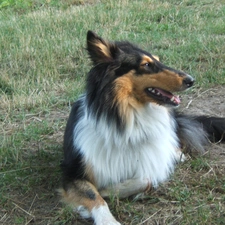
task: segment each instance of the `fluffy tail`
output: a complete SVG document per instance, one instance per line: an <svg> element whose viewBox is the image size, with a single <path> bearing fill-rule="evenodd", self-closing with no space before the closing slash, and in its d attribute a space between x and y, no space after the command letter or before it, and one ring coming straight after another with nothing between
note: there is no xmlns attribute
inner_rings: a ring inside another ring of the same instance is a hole
<svg viewBox="0 0 225 225"><path fill-rule="evenodd" d="M209 140L211 142L225 142L225 118L212 117L202 116L195 116L197 117L182 115L178 113L174 116L176 117L177 127L177 133L179 137L180 141L180 144L184 152L190 152L195 151L200 152L204 152L204 147L208 144Z"/></svg>
<svg viewBox="0 0 225 225"><path fill-rule="evenodd" d="M214 117L200 116L199 116L194 119L196 120L202 124L203 128L206 132L209 140L212 142L225 142L225 118Z"/></svg>

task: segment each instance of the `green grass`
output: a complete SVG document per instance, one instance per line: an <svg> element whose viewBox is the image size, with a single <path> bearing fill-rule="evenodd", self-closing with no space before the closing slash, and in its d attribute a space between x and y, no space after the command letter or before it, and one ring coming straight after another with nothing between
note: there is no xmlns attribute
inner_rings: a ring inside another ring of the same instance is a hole
<svg viewBox="0 0 225 225"><path fill-rule="evenodd" d="M60 174L59 165L62 158L62 138L71 103L81 94L84 86L85 75L90 68L90 63L85 50L86 31L90 29L107 39L114 40L128 40L137 44L143 48L160 57L161 61L172 67L184 70L196 78L196 87L208 87L220 84L225 84L225 24L225 6L222 0L208 0L160 1L154 0L126 1L105 0L99 1L89 0L30 0L24 1L6 0L0 2L0 145L0 223L9 224L28 224L32 222L36 224L66 224L79 223L79 218L59 203L56 190L60 185ZM210 163L207 158L200 158L184 164L174 176L171 182L161 187L146 199L138 201L126 200L122 201L118 200L109 202L115 216L126 224L138 224L145 220L145 224L155 224L158 220L162 224L223 224L224 219L225 181L220 171L215 168L215 176L211 175L209 179L201 178L202 185L198 189L200 177L210 169ZM188 184L182 182L182 174L188 170Z"/></svg>

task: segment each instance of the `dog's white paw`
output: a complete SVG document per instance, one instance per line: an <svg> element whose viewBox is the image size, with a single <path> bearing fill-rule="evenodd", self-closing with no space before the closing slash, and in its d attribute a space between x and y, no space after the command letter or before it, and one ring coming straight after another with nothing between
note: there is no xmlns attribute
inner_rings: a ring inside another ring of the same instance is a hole
<svg viewBox="0 0 225 225"><path fill-rule="evenodd" d="M182 162L186 161L187 157L182 153L180 156L180 162Z"/></svg>
<svg viewBox="0 0 225 225"><path fill-rule="evenodd" d="M187 159L183 152L179 149L177 150L177 154L176 158L177 162L183 162Z"/></svg>
<svg viewBox="0 0 225 225"><path fill-rule="evenodd" d="M106 204L101 206L100 206L92 209L92 216L94 220L96 225L121 225L113 216L109 210L108 205Z"/></svg>

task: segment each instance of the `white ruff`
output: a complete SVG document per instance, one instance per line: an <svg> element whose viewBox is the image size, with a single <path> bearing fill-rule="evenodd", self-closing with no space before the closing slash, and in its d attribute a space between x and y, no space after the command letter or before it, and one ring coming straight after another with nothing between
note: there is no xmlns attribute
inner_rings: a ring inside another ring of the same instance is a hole
<svg viewBox="0 0 225 225"><path fill-rule="evenodd" d="M95 119L91 116L87 115L86 107L84 105L82 114L83 114L74 131L74 144L80 150L84 157L85 161L88 165L92 165L92 169L98 188L108 187L111 184L116 184L128 179L138 178L143 179L148 179L155 188L160 183L167 179L171 172L173 172L174 167L179 156L178 155L177 150L179 145L177 136L175 130L175 124L173 119L166 108L158 105L149 103L149 104L138 110L132 109L130 115L130 120L123 133L119 133L114 125L109 126L105 118L100 118L97 124Z"/></svg>

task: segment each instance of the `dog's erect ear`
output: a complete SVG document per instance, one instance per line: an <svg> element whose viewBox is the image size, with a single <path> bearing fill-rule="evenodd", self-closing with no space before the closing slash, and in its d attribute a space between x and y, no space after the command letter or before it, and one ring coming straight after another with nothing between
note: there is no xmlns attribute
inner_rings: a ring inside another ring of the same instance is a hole
<svg viewBox="0 0 225 225"><path fill-rule="evenodd" d="M157 59L155 60L160 61L159 57L155 55L152 55L154 59Z"/></svg>
<svg viewBox="0 0 225 225"><path fill-rule="evenodd" d="M90 57L94 64L97 64L107 62L111 62L114 60L116 55L119 51L119 50L115 44L109 42L104 40L92 31L88 31L87 34L87 49L89 53Z"/></svg>

